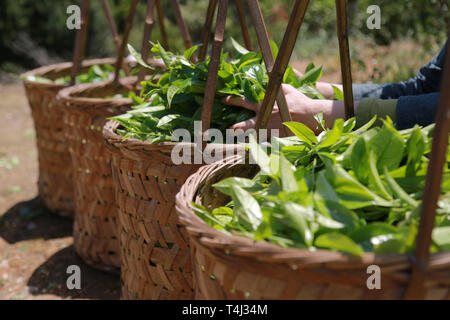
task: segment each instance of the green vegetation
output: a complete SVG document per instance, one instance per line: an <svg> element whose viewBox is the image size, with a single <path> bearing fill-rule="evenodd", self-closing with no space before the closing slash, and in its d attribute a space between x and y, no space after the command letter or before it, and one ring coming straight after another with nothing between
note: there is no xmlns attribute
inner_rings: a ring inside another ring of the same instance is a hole
<svg viewBox="0 0 450 320"><path fill-rule="evenodd" d="M114 67L108 64L106 64L101 66L97 65L91 66L87 73L79 74L76 78L76 83L92 83L106 81L113 76L115 71ZM60 84L66 84L70 83L70 76L63 77L53 80L43 77L31 75L29 76L24 76L23 79L29 81L42 83L46 83L51 84L49 83ZM121 76L124 76L124 71L120 70Z"/></svg>
<svg viewBox="0 0 450 320"><path fill-rule="evenodd" d="M210 58L198 63L191 62L191 57L198 47L189 48L183 55L176 55L165 50L159 43L151 48L156 57L161 57L166 66L166 70L157 72L150 80L143 82L143 88L139 97L131 94L136 106L126 114L111 118L120 123L122 127L117 131L126 138L136 138L142 140L148 140L153 142L170 141L174 130L180 128L188 129L194 135L194 122L201 119L202 109ZM232 125L239 122L244 121L254 116L254 112L241 108L224 105L221 101L226 96L240 96L252 103L259 103L263 100L268 81L268 75L264 65L261 53L248 51L232 39L231 41L237 54L229 58L229 53L222 53L211 122L211 127L224 131ZM288 68L284 78L284 83L290 84L311 98L320 98L324 97L315 89L315 84L322 74L322 68L310 64L301 78L297 78L292 68ZM149 68L142 60L135 50L130 46L130 51L143 66ZM272 46L275 56L279 50L273 42ZM154 76L162 74L158 81L154 83Z"/></svg>
<svg viewBox="0 0 450 320"><path fill-rule="evenodd" d="M425 128L416 127L397 132L389 118L382 127L371 128L375 119L356 131L352 131L355 125L355 119L337 120L332 129L325 128L321 113L315 117L323 131L318 137L305 125L294 122L284 123L297 136L272 140L272 147L279 146L267 154L252 136L249 145L249 152L260 168L260 172L252 179L232 177L215 184L215 188L233 199L226 206L208 210L203 206L192 204L197 214L210 225L226 233L236 232L256 240L265 240L286 247L335 250L358 256L365 252L388 253L404 253L412 251L415 245L420 215L421 202L431 147L433 125ZM439 202L431 252L450 250L450 151L447 151L447 164L443 177L442 196Z"/></svg>

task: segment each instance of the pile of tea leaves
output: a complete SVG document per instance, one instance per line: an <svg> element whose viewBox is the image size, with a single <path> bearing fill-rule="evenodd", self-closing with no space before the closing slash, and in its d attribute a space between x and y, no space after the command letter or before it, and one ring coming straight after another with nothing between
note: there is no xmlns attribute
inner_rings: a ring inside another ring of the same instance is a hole
<svg viewBox="0 0 450 320"><path fill-rule="evenodd" d="M104 64L102 65L95 65L91 66L87 72L77 75L76 80L76 84L86 83L90 83L103 82L112 79L115 73L115 69L112 65L108 64ZM48 78L33 75L30 75L22 77L23 80L40 83L49 84L58 84L60 85L69 84L71 79L70 76L62 77L52 80ZM125 76L125 73L121 70L121 77Z"/></svg>
<svg viewBox="0 0 450 320"><path fill-rule="evenodd" d="M155 57L162 59L166 67L165 71L156 71L152 78L142 83L143 88L139 97L134 95L129 96L134 100L135 106L127 113L110 119L120 122L121 127L116 131L126 139L131 138L154 142L172 141L173 131L180 128L189 130L192 138L194 133L194 121L200 121L210 61L210 57L197 63L191 61L192 56L199 47L195 46L187 50L182 56L167 51L158 43L153 45L152 50ZM236 54L222 53L221 57L214 103L212 112L211 127L223 131L236 123L247 120L255 116L254 112L242 108L225 105L222 101L223 97L232 96L244 97L248 102L259 103L263 101L268 81L268 76L261 53L248 51L232 39ZM311 98L324 98L315 87L316 81L322 76L322 67L317 67L311 63L302 77L298 78L290 66L287 71L284 78L284 83L290 84ZM142 66L149 68L133 48L129 46L130 52ZM275 56L279 50L273 42L272 47ZM155 81L156 76L160 76L159 80Z"/></svg>
<svg viewBox="0 0 450 320"><path fill-rule="evenodd" d="M313 250L322 249L333 250L361 257L365 252L386 253L407 253L415 249L421 210L421 204L429 160L434 125L423 128L417 127L397 132L389 118L382 127L372 127L375 119L354 132L355 119L336 120L332 129L325 128L322 115L315 116L323 131L318 137L305 125L295 122L284 123L297 136L286 138L272 138L271 149L265 151L252 135L248 146L251 158L259 165L260 172L253 178L230 177L219 182L213 186L232 199L225 207L208 208L192 203L194 210L206 223L228 234L238 234L257 240L268 241L281 246ZM450 250L450 152L447 148L447 160L444 170L439 203L432 238L431 252Z"/></svg>

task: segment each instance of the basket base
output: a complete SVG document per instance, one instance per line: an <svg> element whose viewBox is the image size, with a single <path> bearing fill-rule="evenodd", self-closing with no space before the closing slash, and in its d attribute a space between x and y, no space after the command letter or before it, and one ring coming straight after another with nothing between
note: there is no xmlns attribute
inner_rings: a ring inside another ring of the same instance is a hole
<svg viewBox="0 0 450 320"><path fill-rule="evenodd" d="M73 237L74 235L74 247L75 251L85 263L91 267L101 271L113 274L120 275L120 257L112 250L108 250L108 248L116 246L111 242L115 241L110 239L99 239L88 235L80 230L75 221Z"/></svg>

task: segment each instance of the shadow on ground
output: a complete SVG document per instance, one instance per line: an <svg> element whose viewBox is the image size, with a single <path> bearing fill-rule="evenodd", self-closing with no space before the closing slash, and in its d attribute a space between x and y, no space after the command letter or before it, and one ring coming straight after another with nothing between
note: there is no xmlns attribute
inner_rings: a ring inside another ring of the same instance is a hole
<svg viewBox="0 0 450 320"><path fill-rule="evenodd" d="M72 236L72 230L73 220L62 218L50 212L44 205L40 198L37 197L28 201L18 203L9 209L0 219L0 237L11 244L26 240L37 239L54 239L68 237Z"/></svg>
<svg viewBox="0 0 450 320"><path fill-rule="evenodd" d="M56 253L34 271L27 284L29 287L29 292L34 295L50 294L65 298L115 300L120 298L120 276L108 274L94 269L83 263L81 259L75 252L73 246L69 246ZM66 271L69 265L76 265L80 267L81 273L81 290L69 290L67 287L67 280L73 273L67 274Z"/></svg>

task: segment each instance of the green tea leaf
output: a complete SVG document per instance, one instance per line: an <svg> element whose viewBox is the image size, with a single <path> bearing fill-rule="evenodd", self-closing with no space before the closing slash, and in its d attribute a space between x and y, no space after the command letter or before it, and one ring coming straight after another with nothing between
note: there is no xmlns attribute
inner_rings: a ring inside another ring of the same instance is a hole
<svg viewBox="0 0 450 320"><path fill-rule="evenodd" d="M181 117L179 116L181 115L171 114L166 116L165 116L160 119L157 124L156 127L162 129L167 128L168 124L169 124L175 120Z"/></svg>
<svg viewBox="0 0 450 320"><path fill-rule="evenodd" d="M173 85L169 87L167 93L168 107L170 107L172 103L172 101L175 95L180 91L180 87L175 85Z"/></svg>
<svg viewBox="0 0 450 320"><path fill-rule="evenodd" d="M189 61L194 53L198 50L199 46L197 45L194 46L185 51L186 52L182 55L186 58L185 59Z"/></svg>
<svg viewBox="0 0 450 320"><path fill-rule="evenodd" d="M395 234L399 231L393 226L389 225L385 223L378 222L375 222L362 226L350 234L350 238L352 238L355 242L359 243L367 241L371 241L372 238L382 235L388 235Z"/></svg>
<svg viewBox="0 0 450 320"><path fill-rule="evenodd" d="M235 205L235 210L239 218L242 218L244 221L249 223L252 230L256 230L260 224L263 218L262 212L260 207L258 203L252 195L237 185L232 185L232 195Z"/></svg>
<svg viewBox="0 0 450 320"><path fill-rule="evenodd" d="M245 48L242 46L232 38L231 39L232 44L236 51L237 51L241 54L244 55L249 53L250 51Z"/></svg>
<svg viewBox="0 0 450 320"><path fill-rule="evenodd" d="M335 99L339 101L343 101L344 100L344 96L342 91L337 87L333 85L332 86L334 93Z"/></svg>
<svg viewBox="0 0 450 320"><path fill-rule="evenodd" d="M255 184L252 180L244 178L235 177L231 177L223 180L213 185L214 188L227 195L230 196L232 195L232 190L231 190L233 185L238 186L244 189L248 189L253 187Z"/></svg>
<svg viewBox="0 0 450 320"><path fill-rule="evenodd" d="M289 128L295 135L303 141L311 145L318 143L318 141L313 131L303 124L298 122L284 122L286 123L282 123Z"/></svg>
<svg viewBox="0 0 450 320"><path fill-rule="evenodd" d="M371 139L368 146L369 150L373 150L375 155L377 159L377 167L379 171L383 170L383 167L385 166L390 170L397 168L403 156L405 145L401 136L395 129L390 126L385 124L381 130Z"/></svg>
<svg viewBox="0 0 450 320"><path fill-rule="evenodd" d="M151 70L154 70L154 68L149 65L144 61L139 53L129 44L128 45L128 49L130 53L139 64L144 67Z"/></svg>
<svg viewBox="0 0 450 320"><path fill-rule="evenodd" d="M434 229L432 233L432 238L433 242L437 245L443 250L450 250L450 226L445 226L447 227L439 227Z"/></svg>
<svg viewBox="0 0 450 320"><path fill-rule="evenodd" d="M301 206L295 203L287 202L283 204L284 213L292 224L292 227L298 231L303 240L307 245L311 245L313 241L313 235L309 229L305 215L312 215L313 213L307 208Z"/></svg>
<svg viewBox="0 0 450 320"><path fill-rule="evenodd" d="M270 42L270 44L274 58L275 61L278 55L279 49L277 45L273 39Z"/></svg>
<svg viewBox="0 0 450 320"><path fill-rule="evenodd" d="M400 199L409 205L414 208L418 206L419 204L404 191L396 182L389 173L387 167L383 167L385 168L383 169L385 178L386 181L393 193Z"/></svg>
<svg viewBox="0 0 450 320"><path fill-rule="evenodd" d="M415 173L419 166L426 147L425 140L422 134L420 127L416 126L409 138L407 142L407 162L406 175L409 176L415 175Z"/></svg>
<svg viewBox="0 0 450 320"><path fill-rule="evenodd" d="M280 157L280 168L282 184L283 190L287 192L287 193L294 192L299 190L296 179L295 178L292 164L282 155Z"/></svg>
<svg viewBox="0 0 450 320"><path fill-rule="evenodd" d="M363 249L359 246L351 239L343 234L335 232L331 232L333 233L328 233L321 235L317 237L314 243L316 247L322 248L340 251L342 252L351 254L362 257L364 253Z"/></svg>
<svg viewBox="0 0 450 320"><path fill-rule="evenodd" d="M342 133L344 128L344 121L341 119L337 119L332 129L326 132L320 140L320 141L317 146L317 148L326 148L331 146L338 142L341 137L342 137Z"/></svg>
<svg viewBox="0 0 450 320"><path fill-rule="evenodd" d="M321 66L316 67L312 64L311 64L307 67L306 71L300 79L299 79L302 84L315 84L317 81L322 75L323 71Z"/></svg>
<svg viewBox="0 0 450 320"><path fill-rule="evenodd" d="M314 119L317 121L318 125L318 129L325 131L327 130L323 116L323 112L321 112L319 113L314 115Z"/></svg>
<svg viewBox="0 0 450 320"><path fill-rule="evenodd" d="M260 168L262 173L265 174L270 175L272 172L270 166L270 159L266 152L263 149L257 142L255 137L252 135L250 135L249 138L250 145L249 150L250 155L254 162L259 165Z"/></svg>

